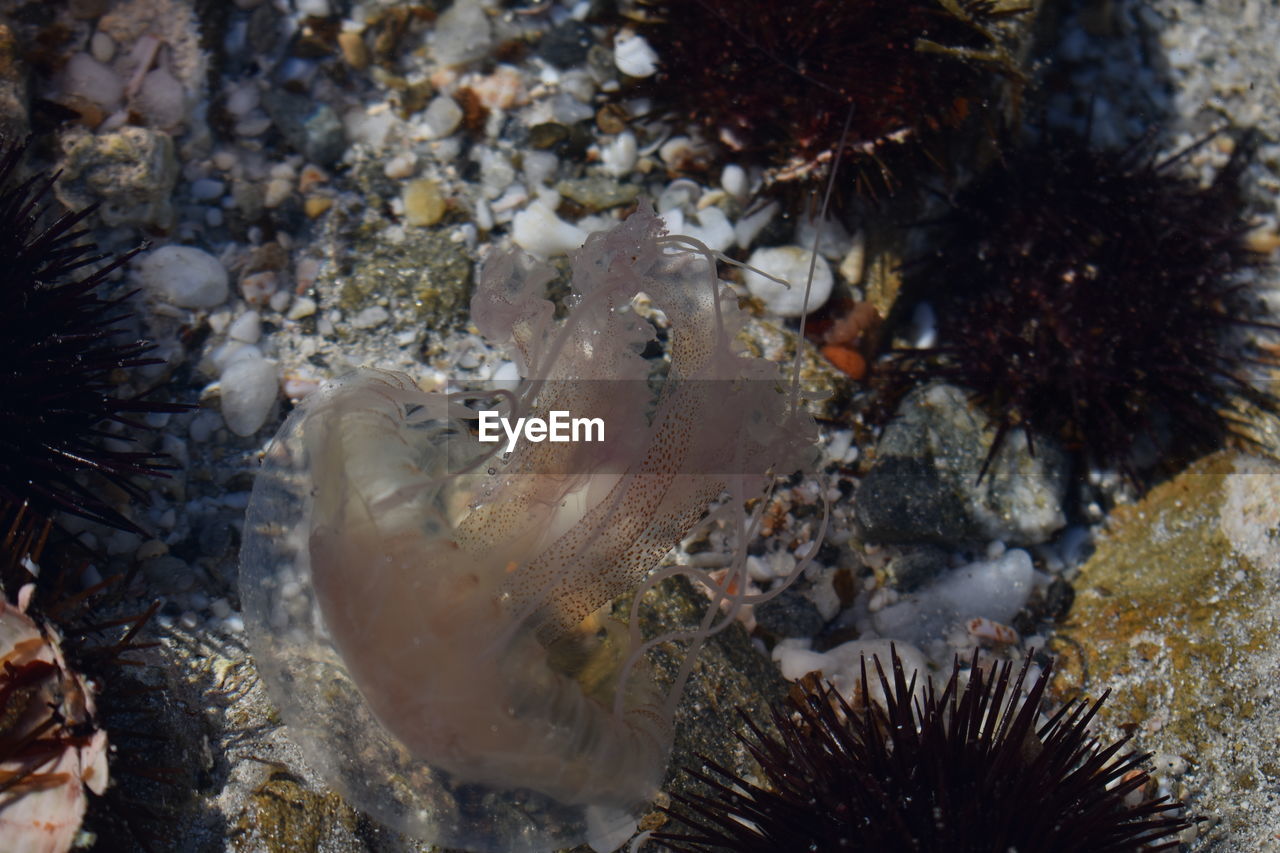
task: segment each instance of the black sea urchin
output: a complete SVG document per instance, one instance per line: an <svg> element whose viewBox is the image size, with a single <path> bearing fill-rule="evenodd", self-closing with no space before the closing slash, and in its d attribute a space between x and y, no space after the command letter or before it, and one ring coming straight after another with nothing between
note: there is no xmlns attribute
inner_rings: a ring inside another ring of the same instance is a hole
<svg viewBox="0 0 1280 853"><path fill-rule="evenodd" d="M1144 465L1134 460L1139 441L1162 451L1169 462L1218 446L1241 425L1232 411L1235 399L1274 412L1276 397L1246 380L1249 366L1277 361L1265 353L1250 353L1239 333L1248 328L1275 329L1251 319L1248 291L1235 273L1262 260L1249 250L1237 187L1250 145L1243 142L1207 188L1179 173L1182 156L1157 163L1143 143L1120 153L1092 150L1083 139L1067 137L1015 149L957 196L942 244L933 255L908 265L905 287L937 305L939 347L898 353L889 365L887 386L901 389L922 379L941 379L971 389L996 422L1000 439L1013 428L1058 437L1094 464L1116 466L1134 481Z"/></svg>
<svg viewBox="0 0 1280 853"><path fill-rule="evenodd" d="M1009 13L1011 4L974 0L644 0L642 33L659 54L659 70L641 89L655 98L655 108L704 126L710 135L750 160L772 168L773 181L805 179L821 173L839 145L847 114L853 113L845 148L864 195L896 184L894 164L926 152L936 136L984 113L991 126L999 126L989 84L994 71L1016 79L1021 75L988 26Z"/></svg>
<svg viewBox="0 0 1280 853"><path fill-rule="evenodd" d="M0 315L0 506L27 506L45 518L59 510L130 531L140 529L105 501L81 476L96 476L137 497L143 493L130 479L136 475L161 473L166 458L144 451L108 450L101 445L101 424L112 421L133 428L141 427L129 416L187 410L187 406L115 396L114 372L155 362L144 357L152 347L147 341L117 341L118 325L128 314L123 299L103 299L97 291L108 275L134 255L134 251L109 260L93 244L80 242L86 231L76 229L93 210L62 214L46 224L53 178L40 176L19 182L15 172L26 146L0 143L0 293L6 301ZM75 275L100 263L91 273Z"/></svg>
<svg viewBox="0 0 1280 853"><path fill-rule="evenodd" d="M708 761L709 773L688 771L711 788L710 795L679 795L669 814L691 828L685 833L671 831L655 836L677 851L727 851L783 853L817 851L916 851L920 853L1041 853L1047 851L1090 853L1167 849L1177 845L1176 835L1194 821L1169 814L1182 808L1156 799L1130 804L1150 778L1141 767L1149 756L1122 750L1127 738L1103 747L1086 733L1103 700L1067 704L1043 724L1036 725L1051 667L1046 667L1019 702L1032 663L1029 656L1014 680L1009 661L983 673L975 651L967 683L961 688L959 661L940 695L928 680L921 701L894 650L891 680L875 658L874 665L885 703L855 710L830 688L813 681L795 689L784 707L773 710L779 737L768 737L748 721L751 734L741 739L765 773L764 787L748 782ZM865 659L861 676L861 696L871 696Z"/></svg>

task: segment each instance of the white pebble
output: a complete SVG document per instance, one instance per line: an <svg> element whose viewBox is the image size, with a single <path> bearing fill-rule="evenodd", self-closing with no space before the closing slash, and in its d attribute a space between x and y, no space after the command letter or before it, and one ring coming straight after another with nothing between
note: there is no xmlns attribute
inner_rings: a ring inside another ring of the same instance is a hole
<svg viewBox="0 0 1280 853"><path fill-rule="evenodd" d="M145 77L136 100L136 108L147 120L150 125L164 129L174 128L183 123L186 116L186 95L182 84L165 68L157 68L148 73Z"/></svg>
<svg viewBox="0 0 1280 853"><path fill-rule="evenodd" d="M370 329L378 327L390 319L389 311L380 306L372 306L362 310L350 319L352 327L359 329Z"/></svg>
<svg viewBox="0 0 1280 853"><path fill-rule="evenodd" d="M63 90L68 94L79 96L109 111L117 106L123 97L124 83L111 68L86 53L76 53L71 56L64 69L62 84Z"/></svg>
<svg viewBox="0 0 1280 853"><path fill-rule="evenodd" d="M286 317L292 320L299 320L312 315L317 311L317 303L310 297L303 296L295 300Z"/></svg>
<svg viewBox="0 0 1280 853"><path fill-rule="evenodd" d="M794 681L811 672L820 672L846 701L853 701L860 688L862 665L864 658L869 673L868 684L871 700L883 705L885 701L883 689L876 677L873 659L878 659L886 672L890 672L891 653L895 651L901 661L908 683L915 675L916 696L922 695L929 670L926 658L920 650L911 645L901 642L891 644L888 639L856 640L842 644L820 654L808 649L809 640L793 638L783 640L775 646L772 655L784 678Z"/></svg>
<svg viewBox="0 0 1280 853"><path fill-rule="evenodd" d="M798 245L756 249L748 259L748 265L791 284L788 288L750 269L743 272L748 291L763 302L768 311L782 317L799 317L822 306L830 296L835 280L826 261L819 256L814 267L812 284L806 305L806 282L813 253Z"/></svg>
<svg viewBox="0 0 1280 853"><path fill-rule="evenodd" d="M625 30L615 39L614 50L615 67L628 76L640 78L651 76L656 72L659 56L642 36Z"/></svg>
<svg viewBox="0 0 1280 853"><path fill-rule="evenodd" d="M742 217L735 225L736 242L738 246L745 249L751 245L759 234L769 223L781 207L777 201L771 201L762 208Z"/></svg>
<svg viewBox="0 0 1280 853"><path fill-rule="evenodd" d="M432 50L436 61L443 65L456 65L481 58L487 54L492 40L491 26L487 14L478 0L457 0L437 19Z"/></svg>
<svg viewBox="0 0 1280 853"><path fill-rule="evenodd" d="M562 254L572 249L579 248L586 240L587 232L575 225L562 220L544 202L536 201L514 216L512 224L512 238L517 245L529 252L545 257Z"/></svg>
<svg viewBox="0 0 1280 853"><path fill-rule="evenodd" d="M220 377L222 416L230 430L240 436L250 436L263 426L277 397L279 384L276 363L258 358L245 358L232 362Z"/></svg>
<svg viewBox="0 0 1280 853"><path fill-rule="evenodd" d="M610 175L621 176L629 174L636 164L638 156L638 149L636 137L629 131L625 131L617 136L614 140L604 147L601 153L601 164L604 171Z"/></svg>
<svg viewBox="0 0 1280 853"><path fill-rule="evenodd" d="M730 195L740 201L745 200L749 191L749 179L746 172L739 164L729 164L724 167L721 176L721 187Z"/></svg>
<svg viewBox="0 0 1280 853"><path fill-rule="evenodd" d="M243 137L255 137L260 135L270 128L272 121L265 113L255 111L236 123L234 130L237 135Z"/></svg>
<svg viewBox="0 0 1280 853"><path fill-rule="evenodd" d="M385 163L383 171L386 177L393 179L401 179L410 177L415 173L417 166L416 156L410 150L394 156Z"/></svg>
<svg viewBox="0 0 1280 853"><path fill-rule="evenodd" d="M204 410L191 420L188 430L189 436L193 442L202 443L209 441L213 434L222 425L222 417L216 412Z"/></svg>
<svg viewBox="0 0 1280 853"><path fill-rule="evenodd" d="M287 290L278 290L270 296L269 303L270 309L278 313L283 313L289 306L292 296Z"/></svg>
<svg viewBox="0 0 1280 853"><path fill-rule="evenodd" d="M727 250L733 245L735 236L734 230L726 215L720 208L712 206L699 211L696 216L698 223L696 227L685 226L680 232L699 240L709 247L712 251L722 252Z"/></svg>
<svg viewBox="0 0 1280 853"><path fill-rule="evenodd" d="M261 336L261 315L256 311L248 311L233 322L228 331L228 335L231 339L250 344L256 344Z"/></svg>
<svg viewBox="0 0 1280 853"><path fill-rule="evenodd" d="M229 293L229 281L227 271L216 257L195 247L176 245L167 245L146 253L133 264L142 286L160 299L182 308L211 308L225 301Z"/></svg>
<svg viewBox="0 0 1280 853"><path fill-rule="evenodd" d="M559 165L558 157L550 151L542 151L532 150L524 153L523 157L522 170L525 182L531 188L535 188L549 183L555 175Z"/></svg>
<svg viewBox="0 0 1280 853"><path fill-rule="evenodd" d="M451 97L442 95L433 99L424 112L422 119L422 123L429 139L439 139L451 135L458 127L463 117L463 111Z"/></svg>
<svg viewBox="0 0 1280 853"><path fill-rule="evenodd" d="M1029 553L1020 549L1012 549L995 559L975 562L946 573L938 580L873 615L873 625L880 636L923 643L939 638L949 626L979 617L1007 625L1026 602L1037 584L1047 580L1033 567Z"/></svg>
<svg viewBox="0 0 1280 853"><path fill-rule="evenodd" d="M194 199L200 201L207 201L219 198L225 193L226 186L224 181L207 178L202 178L191 183L191 194Z"/></svg>
<svg viewBox="0 0 1280 853"><path fill-rule="evenodd" d="M271 297L277 290L279 275L274 271L269 270L250 274L244 277L240 282L240 289L244 298L249 304L259 306L268 304Z"/></svg>
<svg viewBox="0 0 1280 853"><path fill-rule="evenodd" d="M93 58L101 63L108 63L115 56L116 46L111 37L104 32L98 31L92 37L90 41L90 52Z"/></svg>
<svg viewBox="0 0 1280 853"><path fill-rule="evenodd" d="M227 112L232 116L238 119L246 116L260 104L260 92L255 84L249 82L241 85L232 91L227 97L225 105Z"/></svg>
<svg viewBox="0 0 1280 853"><path fill-rule="evenodd" d="M263 203L266 208L273 209L279 206L293 194L294 184L292 180L284 178L273 178L267 182L263 198Z"/></svg>
<svg viewBox="0 0 1280 853"><path fill-rule="evenodd" d="M303 16L328 17L331 13L329 0L295 0L295 7L298 13Z"/></svg>

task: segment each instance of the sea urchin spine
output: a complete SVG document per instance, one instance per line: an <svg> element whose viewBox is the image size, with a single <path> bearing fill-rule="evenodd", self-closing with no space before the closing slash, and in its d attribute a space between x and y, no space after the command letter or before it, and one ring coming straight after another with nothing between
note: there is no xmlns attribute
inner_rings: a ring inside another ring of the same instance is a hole
<svg viewBox="0 0 1280 853"><path fill-rule="evenodd" d="M863 659L858 708L815 679L798 686L772 716L779 734L771 737L747 719L749 734L740 738L765 773L765 785L754 784L707 760L708 772L687 771L709 787L709 794L675 795L677 804L667 813L690 828L687 832L669 831L655 836L676 851L924 851L928 853L977 853L981 851L1075 851L1093 853L1168 849L1177 845L1176 835L1195 821L1171 814L1182 807L1159 799L1129 803L1150 778L1142 768L1149 755L1123 751L1127 737L1103 747L1087 731L1104 700L1069 703L1038 725L1051 666L1044 667L1022 698L1032 667L1029 655L1015 679L1011 662L981 668L976 651L963 687L959 660L940 693L930 678L920 692L893 650L890 677L875 658L876 681L872 682ZM884 694L883 705L872 700L874 684Z"/></svg>
<svg viewBox="0 0 1280 853"><path fill-rule="evenodd" d="M56 177L38 176L20 182L15 175L26 145L0 144L0 288L8 303L0 318L0 506L27 507L46 518L60 510L125 530L142 531L81 478L94 475L138 499L144 493L131 479L136 475L161 475L168 466L166 457L143 450L113 450L102 447L102 423L113 422L132 429L146 428L134 418L149 413L186 411L190 406L115 396L116 372L158 362L145 356L154 346L145 340L118 341L119 323L130 314L124 304L130 294L110 299L99 296L99 287L138 250L110 259L82 240L86 232L78 228L94 209L65 213L42 225L49 215L49 194ZM102 264L86 275L75 273Z"/></svg>

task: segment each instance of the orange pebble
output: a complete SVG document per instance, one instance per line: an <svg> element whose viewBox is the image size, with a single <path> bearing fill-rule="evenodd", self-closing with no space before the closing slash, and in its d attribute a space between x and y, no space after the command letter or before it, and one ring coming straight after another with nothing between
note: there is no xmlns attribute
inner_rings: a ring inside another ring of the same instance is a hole
<svg viewBox="0 0 1280 853"><path fill-rule="evenodd" d="M865 376L867 367L865 359L857 350L841 345L830 344L822 347L820 352L835 366L855 380L860 380Z"/></svg>

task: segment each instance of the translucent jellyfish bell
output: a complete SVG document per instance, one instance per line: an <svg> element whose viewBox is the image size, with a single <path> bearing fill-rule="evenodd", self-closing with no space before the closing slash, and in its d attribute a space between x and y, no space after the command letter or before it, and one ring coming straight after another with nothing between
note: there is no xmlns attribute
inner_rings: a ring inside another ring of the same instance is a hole
<svg viewBox="0 0 1280 853"><path fill-rule="evenodd" d="M563 753L563 764L588 761L593 747L608 761L608 736L555 730L590 723L585 718L550 719L529 692L572 693L572 680L551 671L532 680L509 669L541 665L539 644L518 635L507 616L496 612L491 626L455 624L434 633L426 623L441 610L423 610L421 631L406 630L398 616L388 615L401 647L387 647L377 624L380 614L360 588L389 563L388 552L356 530L340 543L323 531L338 516L357 528L363 519L350 506L382 501L381 519L411 507L425 533L415 545L448 543L447 532L428 529L456 517L486 473L448 471L465 467L465 442L447 425L420 416L423 395L404 377L365 371L328 386L290 417L268 449L247 513L240 584L246 629L262 679L296 743L309 761L348 801L386 825L425 841L477 851L546 851L589 841L608 846L625 840L648 805L666 761L664 745L645 758L653 778L631 786L635 796L608 796L597 802L578 788L591 774L546 785L544 791L520 784L520 763L546 759L537 742L512 750L510 738L533 734ZM415 724L369 697L391 695L391 703L409 701L419 687L434 688L436 695L423 700L422 728L455 726L455 743L437 747L435 756L415 752L389 727ZM416 669L389 664L381 676L367 674L371 664L358 648L372 642L376 655L420 656L422 666L473 675L456 683L457 704L439 693L449 687L447 677L432 684L394 681ZM323 601L331 581L318 577L313 564L329 559L319 549L368 548L365 563L347 563L342 579L346 593L336 603ZM440 718L450 714L486 725L532 717L544 724L489 739ZM400 476L394 451L387 462L363 462L358 454L397 448L421 476ZM328 626L343 623L342 606L366 607L367 627L348 623L334 632ZM521 702L521 708L480 708L473 705L481 700ZM368 406L381 406L372 420L382 420L385 433L369 432ZM462 654L462 663L438 660L452 650ZM398 535L393 521L377 532L389 538ZM497 672L488 680L475 670L486 665ZM498 685L499 697L474 688ZM322 456L347 451L340 461ZM507 784L502 763L512 764ZM472 642L470 651L451 647Z"/></svg>

